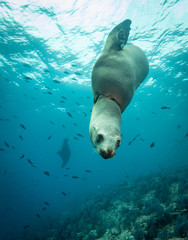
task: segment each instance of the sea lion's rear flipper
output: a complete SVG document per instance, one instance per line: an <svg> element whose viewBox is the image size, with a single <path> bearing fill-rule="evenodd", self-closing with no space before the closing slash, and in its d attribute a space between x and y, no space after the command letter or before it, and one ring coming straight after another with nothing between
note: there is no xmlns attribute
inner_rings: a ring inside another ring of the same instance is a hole
<svg viewBox="0 0 188 240"><path fill-rule="evenodd" d="M127 42L129 34L131 22L131 20L127 19L126 20L119 24L114 28L113 29L108 36L104 49L104 51L113 50L122 50L122 49L125 45Z"/></svg>

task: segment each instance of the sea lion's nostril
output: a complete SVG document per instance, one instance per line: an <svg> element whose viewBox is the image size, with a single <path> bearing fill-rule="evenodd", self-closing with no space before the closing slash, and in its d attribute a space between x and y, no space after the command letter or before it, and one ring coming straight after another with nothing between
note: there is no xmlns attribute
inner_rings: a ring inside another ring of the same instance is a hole
<svg viewBox="0 0 188 240"><path fill-rule="evenodd" d="M107 155L111 156L111 155L113 151L112 149L108 149L107 151Z"/></svg>
<svg viewBox="0 0 188 240"><path fill-rule="evenodd" d="M106 151L102 150L100 150L100 154L103 158L107 158L106 155Z"/></svg>
<svg viewBox="0 0 188 240"><path fill-rule="evenodd" d="M115 154L115 153L112 149L108 149L107 154L109 158L113 157Z"/></svg>

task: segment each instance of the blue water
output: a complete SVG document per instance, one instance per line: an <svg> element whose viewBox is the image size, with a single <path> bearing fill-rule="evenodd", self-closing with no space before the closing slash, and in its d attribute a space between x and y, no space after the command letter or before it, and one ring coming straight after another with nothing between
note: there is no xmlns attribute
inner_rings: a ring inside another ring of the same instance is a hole
<svg viewBox="0 0 188 240"><path fill-rule="evenodd" d="M158 169L183 166L188 160L188 104L188 55L187 51L188 17L188 1L184 0L168 1L130 0L126 1L118 0L89 1L85 0L55 1L39 0L35 1L19 0L0 1L0 157L0 239L13 239L24 231L24 226L38 227L44 224L51 218L66 211L75 211L90 198L96 195L111 184L120 182L127 176L137 176L147 174ZM92 95L90 78L93 65L102 51L107 35L114 26L127 18L131 19L132 23L128 42L136 45L142 48L146 54L150 65L150 72L146 79L136 91L133 100L123 114L122 121L122 141L121 146L117 151L115 158L104 160L95 152L89 138L88 129L93 100ZM64 138L68 138L71 151L71 157L65 168L61 168L63 162L57 153L61 148ZM137 134L141 134L131 145L127 145ZM50 176L45 175L43 171L48 171ZM171 109L161 109L164 105ZM76 180L70 176L80 176ZM51 205L46 207L45 200ZM29 163L28 158L33 163L34 167ZM153 141L155 146L150 148ZM84 170L91 170L90 174ZM40 218L35 215L40 214ZM66 193L65 197L62 192ZM71 114L72 118L67 113ZM25 129L20 124L24 125Z"/></svg>

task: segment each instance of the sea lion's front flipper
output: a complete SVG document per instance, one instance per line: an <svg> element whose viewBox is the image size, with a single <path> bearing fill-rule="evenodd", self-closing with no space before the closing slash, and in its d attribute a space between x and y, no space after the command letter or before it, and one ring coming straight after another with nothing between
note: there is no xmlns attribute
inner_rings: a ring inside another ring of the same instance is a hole
<svg viewBox="0 0 188 240"><path fill-rule="evenodd" d="M129 34L131 22L132 21L128 19L119 24L114 28L113 29L108 36L104 49L104 51L113 50L121 50L127 42Z"/></svg>

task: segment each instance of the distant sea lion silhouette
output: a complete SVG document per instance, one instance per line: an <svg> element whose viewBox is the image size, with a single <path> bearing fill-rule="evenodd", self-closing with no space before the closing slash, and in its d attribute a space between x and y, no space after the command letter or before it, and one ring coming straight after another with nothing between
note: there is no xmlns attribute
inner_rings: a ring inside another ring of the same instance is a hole
<svg viewBox="0 0 188 240"><path fill-rule="evenodd" d="M99 57L94 66L92 72L92 87L94 104L93 107L90 121L89 132L92 143L98 153L104 158L110 158L114 156L116 149L120 146L121 138L120 128L121 124L121 115L129 104L137 88L146 77L149 71L149 67L147 59L143 51L139 47L132 45L126 45L129 34L131 21L127 19L115 27L109 34L101 56Z"/></svg>
<svg viewBox="0 0 188 240"><path fill-rule="evenodd" d="M71 155L71 151L68 143L68 140L70 139L66 138L65 137L61 150L57 152L63 161L62 166L62 168L65 167L65 166L69 160Z"/></svg>

